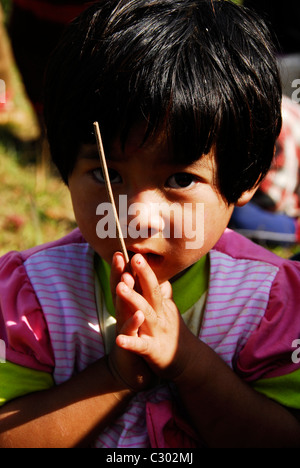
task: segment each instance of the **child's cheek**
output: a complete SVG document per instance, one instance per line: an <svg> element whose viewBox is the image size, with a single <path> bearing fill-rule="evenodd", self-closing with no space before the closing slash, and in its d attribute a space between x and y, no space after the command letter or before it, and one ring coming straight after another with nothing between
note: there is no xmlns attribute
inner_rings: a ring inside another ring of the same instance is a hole
<svg viewBox="0 0 300 468"><path fill-rule="evenodd" d="M181 208L181 213L176 216L174 222L174 238L181 238L184 244L182 248L189 250L198 250L202 248L204 244L204 214L205 216L204 207L204 203L184 203Z"/></svg>

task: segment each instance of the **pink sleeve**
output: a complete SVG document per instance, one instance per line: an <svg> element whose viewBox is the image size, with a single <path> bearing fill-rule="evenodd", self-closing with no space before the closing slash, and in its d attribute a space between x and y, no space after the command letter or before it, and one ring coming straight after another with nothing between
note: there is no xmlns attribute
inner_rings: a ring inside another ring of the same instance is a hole
<svg viewBox="0 0 300 468"><path fill-rule="evenodd" d="M300 338L300 263L291 261L283 261L278 273L274 280L270 293L268 307L264 316L258 328L252 334L240 354L237 363L237 372L247 381L253 381L264 378L277 377L292 373L300 368L300 362L293 362L292 356L295 350L293 345L294 341Z"/></svg>
<svg viewBox="0 0 300 468"><path fill-rule="evenodd" d="M0 259L0 339L5 341L6 347L6 359L10 362L26 367L47 372L52 372L54 365L53 353L46 323L38 300L32 286L26 273L21 254L12 251Z"/></svg>

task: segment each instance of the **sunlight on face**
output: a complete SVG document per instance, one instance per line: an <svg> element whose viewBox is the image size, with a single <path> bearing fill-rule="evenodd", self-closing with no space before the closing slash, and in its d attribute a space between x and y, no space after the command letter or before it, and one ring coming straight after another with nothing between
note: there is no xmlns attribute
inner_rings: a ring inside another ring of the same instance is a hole
<svg viewBox="0 0 300 468"><path fill-rule="evenodd" d="M233 206L226 203L215 186L215 167L213 154L206 155L191 164L185 165L174 163L165 140L161 138L141 146L141 133L137 132L130 134L123 151L118 140L106 152L110 178L129 256L140 253L145 257L161 282L172 278L193 264L213 247L224 231L232 214ZM82 146L76 166L69 180L69 185L76 218L80 229L84 237L100 256L110 263L114 252L120 249L115 229L114 218L110 209L105 184L96 146Z"/></svg>

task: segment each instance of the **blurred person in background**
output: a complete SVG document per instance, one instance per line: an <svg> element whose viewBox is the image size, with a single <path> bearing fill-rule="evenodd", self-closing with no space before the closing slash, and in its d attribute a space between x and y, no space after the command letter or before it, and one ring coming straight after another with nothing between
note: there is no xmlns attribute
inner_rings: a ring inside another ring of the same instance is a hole
<svg viewBox="0 0 300 468"><path fill-rule="evenodd" d="M255 195L250 203L240 208L235 208L231 221L231 227L237 230L244 231L244 234L257 240L272 241L279 243L300 243L300 106L284 95L282 105L282 111L283 123L281 132L277 140L274 160L270 170L260 185Z"/></svg>
<svg viewBox="0 0 300 468"><path fill-rule="evenodd" d="M300 2L296 0L287 0L284 2L275 2L268 0L244 0L243 5L247 7L256 9L271 26L274 33L274 38L278 45L278 59L281 71L283 86L283 93L291 98L297 92L296 87L300 85L300 25L299 21L300 17Z"/></svg>
<svg viewBox="0 0 300 468"><path fill-rule="evenodd" d="M243 5L259 12L268 23L273 33L274 41L277 46L277 56L281 73L283 92L284 96L282 106L283 125L281 133L277 141L275 157L271 169L262 183L252 201L247 206L235 209L231 221L231 227L240 231L258 241L273 241L278 244L287 243L296 244L300 243L300 105L300 28L299 24L300 12L300 3L293 0L287 0L284 5L280 2L272 2L268 0L244 0Z"/></svg>
<svg viewBox="0 0 300 468"><path fill-rule="evenodd" d="M86 8L94 1L78 0L13 0L12 11L10 20L9 29L12 45L18 66L22 75L27 92L36 109L38 115L41 115L43 78L46 65L50 54L56 45L66 24L67 24L80 14Z"/></svg>
<svg viewBox="0 0 300 468"><path fill-rule="evenodd" d="M2 3L0 3L0 83L1 87L0 92L0 123L1 129L8 132L21 141L26 142L34 140L38 138L40 134L39 126L29 100L18 72L10 42L6 28L4 12L2 8Z"/></svg>
<svg viewBox="0 0 300 468"><path fill-rule="evenodd" d="M11 0L10 16L8 26L9 35L16 63L19 70L28 96L38 121L39 137L36 141L37 145L36 157L39 177L37 179L40 187L44 186L49 169L50 161L49 151L44 129L43 112L43 87L44 75L49 56L57 44L66 25L78 16L94 1L88 0Z"/></svg>

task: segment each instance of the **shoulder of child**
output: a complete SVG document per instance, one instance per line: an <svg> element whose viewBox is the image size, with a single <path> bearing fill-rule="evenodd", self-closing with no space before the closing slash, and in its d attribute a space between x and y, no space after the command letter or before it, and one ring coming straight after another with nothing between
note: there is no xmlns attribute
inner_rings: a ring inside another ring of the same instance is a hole
<svg viewBox="0 0 300 468"><path fill-rule="evenodd" d="M64 245L77 243L81 244L85 242L79 230L77 229L65 237L57 241L42 245L23 252L12 251L3 256L0 260L0 339L6 343L6 357L9 361L19 365L42 371L48 372L53 369L54 361L53 354L46 321L40 303L26 271L26 262L34 255L52 248Z"/></svg>

